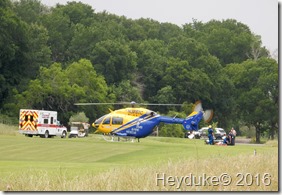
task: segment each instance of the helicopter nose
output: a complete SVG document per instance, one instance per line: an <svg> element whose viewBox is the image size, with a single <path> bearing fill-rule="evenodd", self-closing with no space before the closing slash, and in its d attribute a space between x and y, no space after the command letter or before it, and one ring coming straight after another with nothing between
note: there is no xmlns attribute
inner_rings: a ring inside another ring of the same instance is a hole
<svg viewBox="0 0 282 195"><path fill-rule="evenodd" d="M97 123L93 122L92 125L92 127L96 128L99 127L99 123Z"/></svg>

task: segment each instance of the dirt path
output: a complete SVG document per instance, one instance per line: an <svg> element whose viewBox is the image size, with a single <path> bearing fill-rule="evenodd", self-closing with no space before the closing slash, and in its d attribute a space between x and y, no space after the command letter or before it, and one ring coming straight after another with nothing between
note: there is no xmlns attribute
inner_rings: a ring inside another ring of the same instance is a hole
<svg viewBox="0 0 282 195"><path fill-rule="evenodd" d="M242 143L249 144L251 141L251 139L249 138L235 138L235 143Z"/></svg>

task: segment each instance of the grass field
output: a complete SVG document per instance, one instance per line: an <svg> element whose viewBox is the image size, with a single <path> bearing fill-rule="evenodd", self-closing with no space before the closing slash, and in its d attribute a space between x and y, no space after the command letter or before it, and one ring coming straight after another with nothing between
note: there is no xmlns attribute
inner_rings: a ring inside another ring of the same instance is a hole
<svg viewBox="0 0 282 195"><path fill-rule="evenodd" d="M254 145L216 146L205 145L203 140L194 140L178 138L148 137L137 142L107 142L99 135L91 135L86 138L68 138L62 139L58 137L47 139L37 137L29 138L17 133L17 127L4 126L0 124L0 191L7 191L185 191L278 191L278 141L272 141L262 145Z"/></svg>

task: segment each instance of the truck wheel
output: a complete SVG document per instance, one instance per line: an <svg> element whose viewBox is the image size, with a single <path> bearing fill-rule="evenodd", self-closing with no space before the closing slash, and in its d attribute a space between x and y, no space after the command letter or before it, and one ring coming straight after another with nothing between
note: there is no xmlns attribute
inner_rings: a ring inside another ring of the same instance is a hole
<svg viewBox="0 0 282 195"><path fill-rule="evenodd" d="M45 131L44 137L47 138L49 138L49 131L47 131L49 130Z"/></svg>
<svg viewBox="0 0 282 195"><path fill-rule="evenodd" d="M62 136L61 134L61 138L66 138L66 134L67 136L66 131L63 131Z"/></svg>

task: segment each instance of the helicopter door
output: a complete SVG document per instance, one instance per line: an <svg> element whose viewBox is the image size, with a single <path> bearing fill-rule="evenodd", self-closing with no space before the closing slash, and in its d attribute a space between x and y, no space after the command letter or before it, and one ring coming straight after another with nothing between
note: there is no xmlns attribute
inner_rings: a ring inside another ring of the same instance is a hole
<svg viewBox="0 0 282 195"><path fill-rule="evenodd" d="M111 119L111 117L108 117L104 119L103 124L104 125L110 125Z"/></svg>
<svg viewBox="0 0 282 195"><path fill-rule="evenodd" d="M111 117L109 117L111 116L107 117L103 120L102 125L101 127L105 130L103 131L111 131Z"/></svg>

